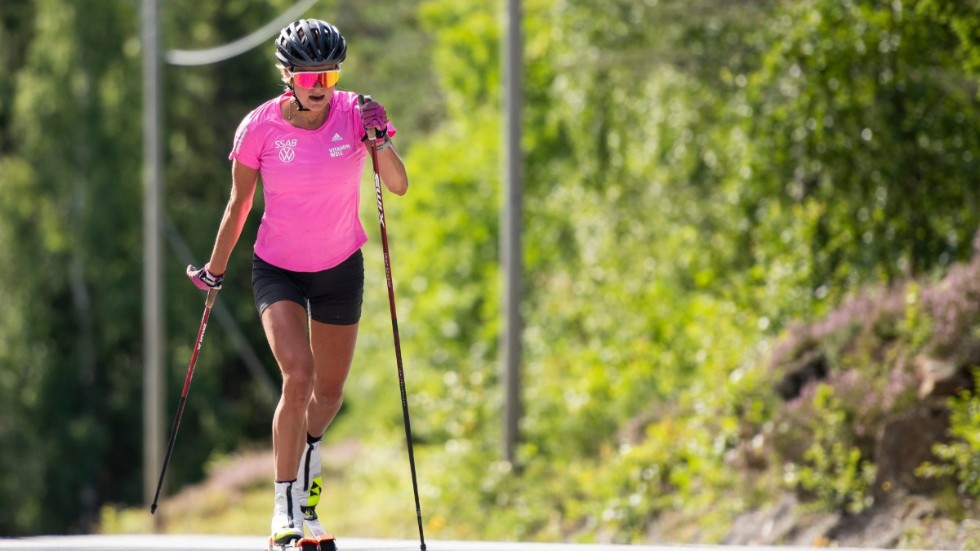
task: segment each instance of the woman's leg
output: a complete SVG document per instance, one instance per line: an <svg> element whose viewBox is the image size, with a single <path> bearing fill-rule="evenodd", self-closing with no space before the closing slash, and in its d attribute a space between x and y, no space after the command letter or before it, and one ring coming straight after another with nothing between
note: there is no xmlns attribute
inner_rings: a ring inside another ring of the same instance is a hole
<svg viewBox="0 0 980 551"><path fill-rule="evenodd" d="M322 472L320 450L321 436L338 412L343 402L343 387L352 362L357 333L357 325L324 324L311 319L311 345L315 367L313 394L306 413L308 434L313 438L304 439L306 445L300 459L300 468L296 476L299 505L305 519L311 522L319 519L315 509L319 501L322 489Z"/></svg>
<svg viewBox="0 0 980 551"><path fill-rule="evenodd" d="M310 321L310 346L315 367L312 398L309 403L307 414L308 432L314 437L322 435L337 414L343 402L343 388L351 367L354 354L359 324L343 325L334 325Z"/></svg>
<svg viewBox="0 0 980 551"><path fill-rule="evenodd" d="M276 481L295 480L307 432L307 411L313 387L315 363L308 338L308 317L305 308L295 302L284 300L269 305L263 312L261 317L264 330L283 377L282 394L273 419L273 445Z"/></svg>

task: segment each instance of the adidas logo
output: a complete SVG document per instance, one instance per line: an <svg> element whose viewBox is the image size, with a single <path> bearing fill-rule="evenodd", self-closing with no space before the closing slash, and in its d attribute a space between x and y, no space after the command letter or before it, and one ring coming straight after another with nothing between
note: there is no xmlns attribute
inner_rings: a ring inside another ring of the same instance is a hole
<svg viewBox="0 0 980 551"><path fill-rule="evenodd" d="M343 138L339 133L335 133L331 139L331 142L335 142L343 140Z"/></svg>

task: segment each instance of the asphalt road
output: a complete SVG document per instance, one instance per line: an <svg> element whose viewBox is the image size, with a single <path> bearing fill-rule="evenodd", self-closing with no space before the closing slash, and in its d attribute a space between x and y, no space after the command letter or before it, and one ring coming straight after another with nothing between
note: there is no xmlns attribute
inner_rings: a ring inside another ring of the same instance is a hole
<svg viewBox="0 0 980 551"><path fill-rule="evenodd" d="M22 538L0 538L0 550L30 550L129 551L133 550L152 551L267 551L267 541L264 537L224 536L154 535L93 535L89 536L42 536ZM742 546L734 547L685 545L673 546L542 543L449 541L426 541L426 551L735 551L771 551L779 549L790 549L794 551L827 551L801 547L785 548L754 546ZM394 540L343 538L337 541L340 551L420 551L419 540ZM858 550L851 547L850 551L884 551L864 548ZM848 551L848 548L835 548L835 551Z"/></svg>

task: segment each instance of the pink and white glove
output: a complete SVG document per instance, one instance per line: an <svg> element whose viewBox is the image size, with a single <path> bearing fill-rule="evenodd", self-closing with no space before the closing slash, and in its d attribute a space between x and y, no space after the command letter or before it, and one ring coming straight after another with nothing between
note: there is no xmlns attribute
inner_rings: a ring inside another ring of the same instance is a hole
<svg viewBox="0 0 980 551"><path fill-rule="evenodd" d="M206 291L213 289L220 291L225 274L215 275L209 271L209 262L202 268L198 269L192 265L188 265L186 271L187 276L198 289Z"/></svg>
<svg viewBox="0 0 980 551"><path fill-rule="evenodd" d="M380 103L374 100L369 96L364 96L364 102L360 107L361 119L366 132L366 140L370 135L370 129L376 129L376 137L375 141L376 145L381 145L388 141L388 125L389 121L384 106Z"/></svg>

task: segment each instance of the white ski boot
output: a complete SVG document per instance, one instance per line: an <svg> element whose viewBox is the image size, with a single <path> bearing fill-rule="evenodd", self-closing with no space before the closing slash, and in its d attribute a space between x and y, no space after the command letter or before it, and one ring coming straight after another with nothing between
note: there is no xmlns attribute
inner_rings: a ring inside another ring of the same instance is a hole
<svg viewBox="0 0 980 551"><path fill-rule="evenodd" d="M300 549L304 538L302 515L300 512L297 498L296 481L277 482L275 484L275 497L269 544L270 551L290 551Z"/></svg>
<svg viewBox="0 0 980 551"><path fill-rule="evenodd" d="M326 532L319 521L315 508L319 501L322 490L322 471L320 443L322 437L314 439L308 436L307 445L301 458L297 481L297 496L305 526L312 537L317 543L320 551L333 551L337 549L334 536Z"/></svg>

